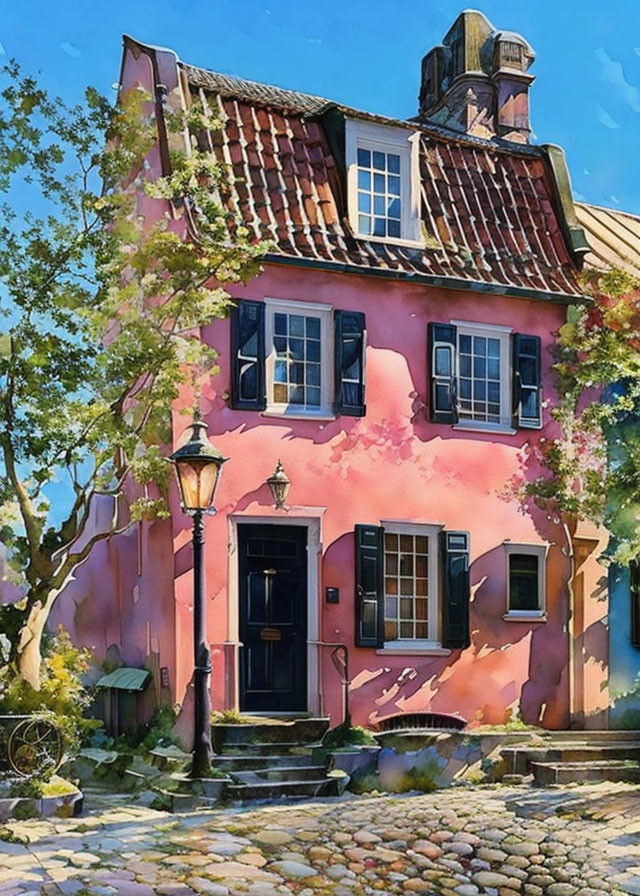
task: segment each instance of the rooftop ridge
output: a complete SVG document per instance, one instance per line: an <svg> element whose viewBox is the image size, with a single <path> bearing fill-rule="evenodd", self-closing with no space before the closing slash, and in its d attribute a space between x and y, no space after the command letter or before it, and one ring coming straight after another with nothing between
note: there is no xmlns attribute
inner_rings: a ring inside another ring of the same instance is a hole
<svg viewBox="0 0 640 896"><path fill-rule="evenodd" d="M417 120L413 118L403 119L363 110L319 95L306 93L218 72L180 61L179 66L184 70L190 85L212 90L220 95L262 105L295 110L304 115L319 115L330 108L335 108L347 116L355 117L436 136L451 141L522 155L540 156L543 152L541 145L520 144L497 137L490 139L464 133L442 125Z"/></svg>

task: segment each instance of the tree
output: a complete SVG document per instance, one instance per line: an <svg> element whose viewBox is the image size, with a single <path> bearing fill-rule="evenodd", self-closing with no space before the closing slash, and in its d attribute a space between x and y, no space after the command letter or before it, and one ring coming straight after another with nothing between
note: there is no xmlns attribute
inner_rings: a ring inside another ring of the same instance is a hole
<svg viewBox="0 0 640 896"><path fill-rule="evenodd" d="M610 559L626 564L640 553L640 284L624 272L615 270L604 273L593 273L584 279L589 300L570 307L566 323L559 329L554 367L557 402L551 413L558 426L557 435L549 439L542 438L531 448L542 469L540 476L520 485L522 495L558 518L565 528L568 555L573 559L572 538L573 523L582 518L605 526L613 537L609 553Z"/></svg>
<svg viewBox="0 0 640 896"><path fill-rule="evenodd" d="M54 602L99 541L112 537L141 516L168 514L164 496L169 472L159 447L170 439L169 410L182 383L213 366L215 353L199 339L199 327L226 313L231 300L220 284L247 280L256 273L267 244L250 244L243 228L230 222L218 198L229 173L210 155L198 151L194 135L200 127L216 127L199 108L167 116L174 143L171 175L153 180L146 155L157 140L154 105L141 90L130 90L114 107L90 88L82 105L71 107L49 96L13 62L2 70L0 101L0 191L3 195L0 241L0 538L7 547L11 566L24 588L24 599L0 608L0 632L5 632L5 657L35 689L40 685L41 638ZM112 526L100 532L91 523L98 496L108 496L114 507ZM132 501L122 500L132 481L140 486ZM49 496L56 483L55 514Z"/></svg>

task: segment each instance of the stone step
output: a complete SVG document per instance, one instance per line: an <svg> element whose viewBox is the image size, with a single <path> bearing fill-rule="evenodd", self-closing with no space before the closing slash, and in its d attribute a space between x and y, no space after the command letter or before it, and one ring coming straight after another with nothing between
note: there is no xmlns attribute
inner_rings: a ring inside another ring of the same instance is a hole
<svg viewBox="0 0 640 896"><path fill-rule="evenodd" d="M326 777L316 780L271 781L243 784L229 785L226 790L226 795L228 799L248 802L268 800L293 799L333 796L339 795L343 782L340 778Z"/></svg>
<svg viewBox="0 0 640 896"><path fill-rule="evenodd" d="M288 754L309 756L314 748L320 747L320 743L312 743L300 745L294 742L265 742L246 741L230 743L215 747L215 752L221 755L237 755L262 756L267 757Z"/></svg>
<svg viewBox="0 0 640 896"><path fill-rule="evenodd" d="M305 717L292 719L272 718L257 718L246 724L226 723L212 725L212 739L214 750L219 753L223 746L248 742L297 745L315 743L321 741L329 726L329 718L320 718Z"/></svg>
<svg viewBox="0 0 640 896"><path fill-rule="evenodd" d="M279 755L222 754L216 755L213 760L213 764L223 771L231 773L237 771L263 769L267 767L272 768L308 766L310 762L311 750L299 755L290 753Z"/></svg>
<svg viewBox="0 0 640 896"><path fill-rule="evenodd" d="M636 783L640 782L640 763L621 760L610 760L608 761L576 762L532 762L531 767L534 777L534 784L540 786L546 786L554 784L561 784L606 781Z"/></svg>
<svg viewBox="0 0 640 896"><path fill-rule="evenodd" d="M526 774L530 772L532 763L563 763L602 762L616 760L625 760L640 761L640 745L632 742L624 742L601 744L592 744L566 742L543 745L510 747L502 750L502 757L506 759L509 772L516 774Z"/></svg>
<svg viewBox="0 0 640 896"><path fill-rule="evenodd" d="M265 767L242 771L234 770L233 777L240 783L246 784L272 781L278 782L310 780L315 781L323 779L326 774L326 766L311 765L306 766L276 767L278 768Z"/></svg>

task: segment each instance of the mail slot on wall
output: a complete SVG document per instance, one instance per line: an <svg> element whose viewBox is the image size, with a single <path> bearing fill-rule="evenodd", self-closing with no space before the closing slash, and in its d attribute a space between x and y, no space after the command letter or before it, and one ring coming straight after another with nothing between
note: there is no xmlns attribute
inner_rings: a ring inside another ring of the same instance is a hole
<svg viewBox="0 0 640 896"><path fill-rule="evenodd" d="M325 592L325 597L326 603L335 604L339 604L339 588L331 587L326 587Z"/></svg>

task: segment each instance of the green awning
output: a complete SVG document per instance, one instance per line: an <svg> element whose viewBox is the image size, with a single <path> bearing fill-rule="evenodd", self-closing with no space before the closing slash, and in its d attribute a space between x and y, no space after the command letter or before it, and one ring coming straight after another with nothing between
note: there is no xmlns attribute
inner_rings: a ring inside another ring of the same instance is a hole
<svg viewBox="0 0 640 896"><path fill-rule="evenodd" d="M96 683L96 687L112 688L130 691L142 691L146 685L151 675L149 671L145 669L126 667L121 667L111 673L100 678Z"/></svg>

